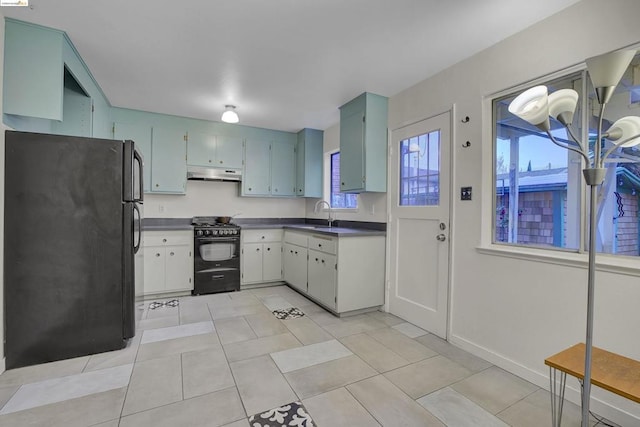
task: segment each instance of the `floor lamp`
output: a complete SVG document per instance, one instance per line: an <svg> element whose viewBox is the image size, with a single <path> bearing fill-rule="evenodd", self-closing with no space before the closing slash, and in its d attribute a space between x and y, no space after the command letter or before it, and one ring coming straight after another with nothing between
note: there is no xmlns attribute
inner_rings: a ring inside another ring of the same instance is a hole
<svg viewBox="0 0 640 427"><path fill-rule="evenodd" d="M598 121L597 139L594 145L592 158L590 155L588 142L581 142L572 126L572 122L578 99L578 93L570 89L562 89L549 94L546 86L533 87L516 97L509 105L509 112L544 131L555 144L566 149L580 154L586 163L582 173L590 190L587 302L587 316L584 376L582 394L582 427L589 427L589 409L591 386L591 372L593 324L597 219L597 187L604 182L605 174L604 162L607 157L619 148L630 147L640 143L640 117L628 116L618 120L604 133L602 128L604 111L624 73L635 54L636 50L623 50L591 58L586 60L587 69L595 90L600 107ZM556 120L565 127L574 142L566 143L557 141L551 133L550 117ZM602 145L605 139L610 141L610 146Z"/></svg>

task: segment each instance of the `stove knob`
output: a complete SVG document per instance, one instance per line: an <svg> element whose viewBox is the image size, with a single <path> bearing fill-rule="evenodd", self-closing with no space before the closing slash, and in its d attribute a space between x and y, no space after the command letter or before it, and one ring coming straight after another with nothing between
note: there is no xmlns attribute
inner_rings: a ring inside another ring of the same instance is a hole
<svg viewBox="0 0 640 427"><path fill-rule="evenodd" d="M211 231L209 230L204 230L204 234L205 236L209 236L211 233Z"/></svg>
<svg viewBox="0 0 640 427"><path fill-rule="evenodd" d="M219 233L219 231L217 230L212 230L212 235L218 235Z"/></svg>
<svg viewBox="0 0 640 427"><path fill-rule="evenodd" d="M221 231L223 235L227 235L228 234L228 230L223 230Z"/></svg>
<svg viewBox="0 0 640 427"><path fill-rule="evenodd" d="M196 236L201 236L203 235L203 231L201 230L197 230L196 232Z"/></svg>

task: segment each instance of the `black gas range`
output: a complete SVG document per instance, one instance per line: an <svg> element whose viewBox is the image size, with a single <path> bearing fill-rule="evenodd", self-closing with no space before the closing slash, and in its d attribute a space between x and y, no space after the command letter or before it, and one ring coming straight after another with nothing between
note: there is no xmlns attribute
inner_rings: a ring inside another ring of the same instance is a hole
<svg viewBox="0 0 640 427"><path fill-rule="evenodd" d="M216 222L216 217L193 217L192 222L194 229L194 289L192 293L196 295L232 291L240 290L240 229L238 225L229 223L225 224Z"/></svg>

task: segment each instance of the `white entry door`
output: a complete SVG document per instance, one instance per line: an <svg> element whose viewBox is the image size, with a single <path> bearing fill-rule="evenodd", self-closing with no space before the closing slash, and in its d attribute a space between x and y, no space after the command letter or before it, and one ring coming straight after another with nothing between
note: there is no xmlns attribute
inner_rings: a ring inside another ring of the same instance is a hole
<svg viewBox="0 0 640 427"><path fill-rule="evenodd" d="M450 156L450 112L392 131L389 159L389 183L390 217L388 226L390 266L389 312L443 338L446 338L448 310L449 256Z"/></svg>

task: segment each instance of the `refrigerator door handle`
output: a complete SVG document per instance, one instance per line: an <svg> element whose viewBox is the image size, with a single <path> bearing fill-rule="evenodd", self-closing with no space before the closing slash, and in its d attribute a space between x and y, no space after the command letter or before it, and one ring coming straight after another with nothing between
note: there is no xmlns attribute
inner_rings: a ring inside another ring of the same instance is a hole
<svg viewBox="0 0 640 427"><path fill-rule="evenodd" d="M143 180L143 159L139 152L138 151L134 149L133 151L133 155L136 160L137 160L139 171L138 179L139 189L139 199L133 201L142 202L143 200L143 187L144 189Z"/></svg>
<svg viewBox="0 0 640 427"><path fill-rule="evenodd" d="M140 211L137 205L133 203L133 209L137 212L138 230L138 239L137 244L134 244L134 254L137 254L140 248L142 236L142 219Z"/></svg>

